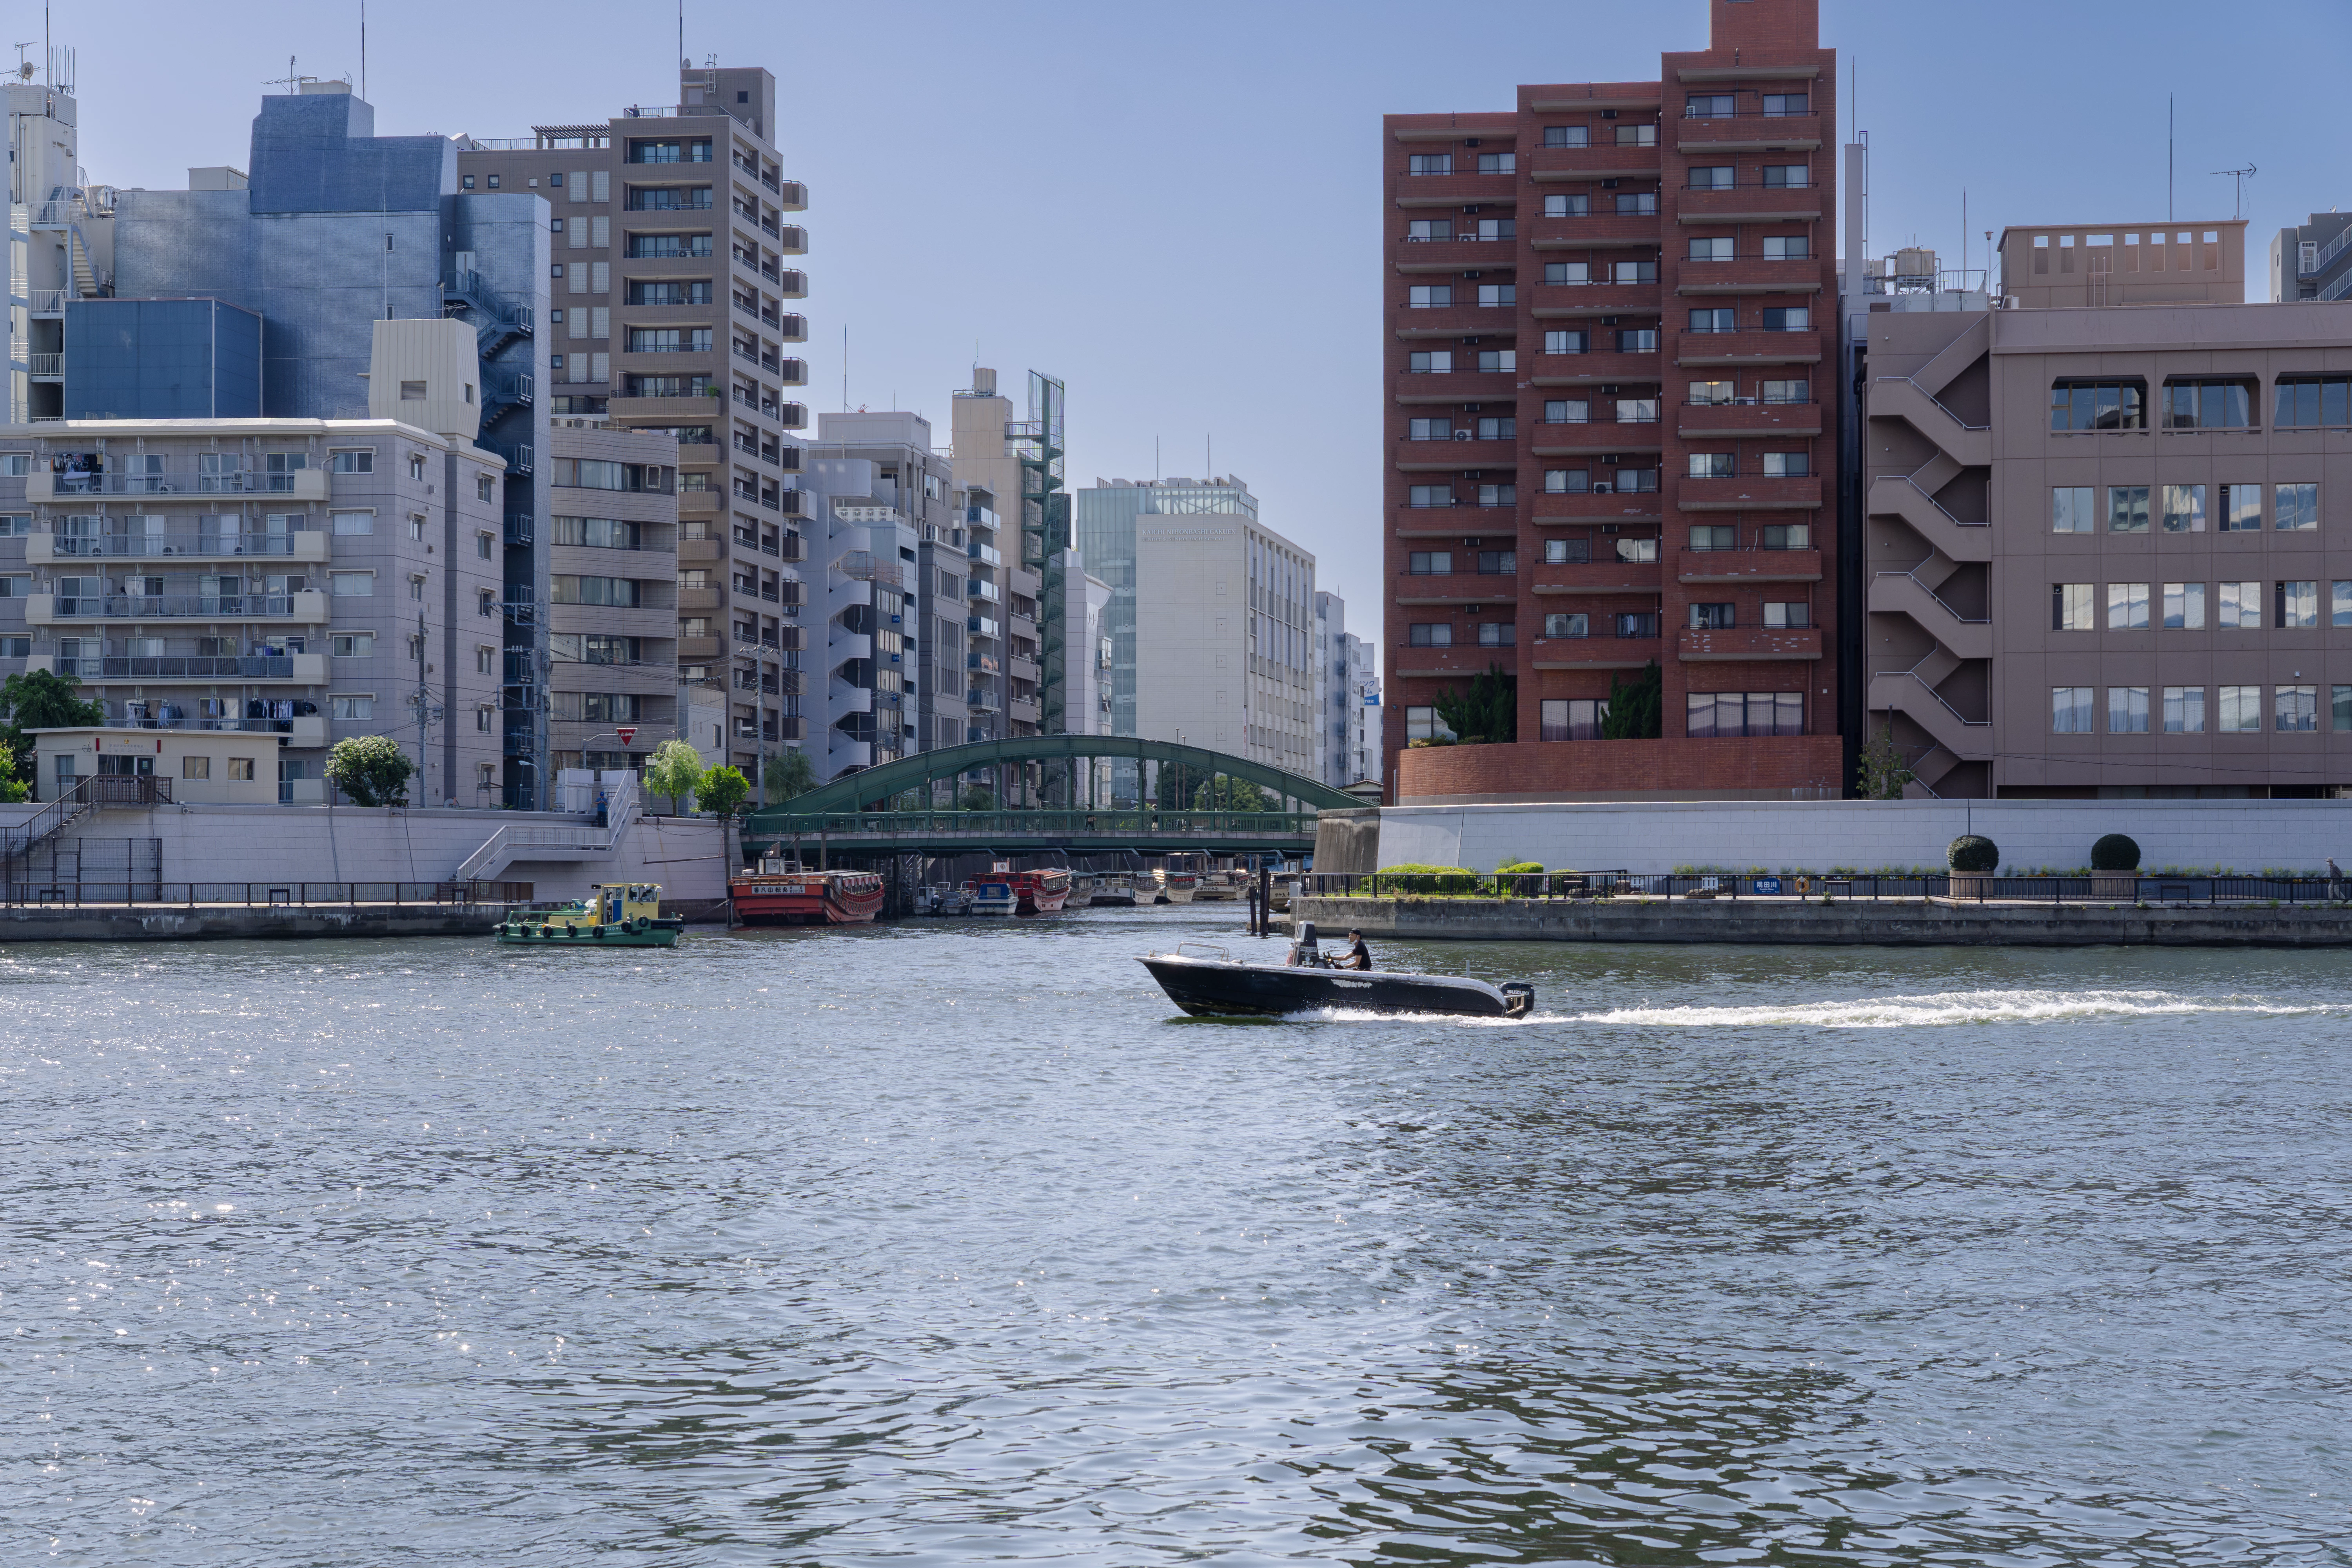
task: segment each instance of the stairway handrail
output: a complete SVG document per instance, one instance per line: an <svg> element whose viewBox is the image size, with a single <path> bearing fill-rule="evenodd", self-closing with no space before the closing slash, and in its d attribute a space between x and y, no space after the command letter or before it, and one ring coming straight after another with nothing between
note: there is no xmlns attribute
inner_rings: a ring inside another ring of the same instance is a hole
<svg viewBox="0 0 2352 1568"><path fill-rule="evenodd" d="M1977 721L1969 719L1946 700L1922 677L1917 674L1918 669L1935 657L1932 653L1906 670L1883 672L1899 679L1908 678L1961 723L1966 726L1990 728L1991 721Z"/></svg>
<svg viewBox="0 0 2352 1568"><path fill-rule="evenodd" d="M1882 570L1876 574L1876 577L1907 577L1928 597L1953 617L1959 624L1970 626L1988 626L1991 624L1989 617L1978 618L1962 616L1922 580L1916 574L1918 566L1923 566L1932 560L1932 556L1907 570Z"/></svg>
<svg viewBox="0 0 2352 1568"><path fill-rule="evenodd" d="M1959 519L1944 507L1909 475L1879 475L1873 480L1874 486L1879 483L1898 483L1906 485L1954 526L1963 528L1987 528L1990 526L1990 521L1971 522Z"/></svg>
<svg viewBox="0 0 2352 1568"><path fill-rule="evenodd" d="M1884 375L1874 377L1875 383L1902 383L1909 384L1924 398L1952 419L1961 429L1973 433L1990 432L1990 424L1980 426L1969 424L1909 375Z"/></svg>
<svg viewBox="0 0 2352 1568"><path fill-rule="evenodd" d="M5 837L0 837L0 856L12 858L25 853L40 841L91 809L89 795L96 775L77 780L70 789L42 805L42 809L18 825L5 829ZM44 818L56 817L44 825Z"/></svg>

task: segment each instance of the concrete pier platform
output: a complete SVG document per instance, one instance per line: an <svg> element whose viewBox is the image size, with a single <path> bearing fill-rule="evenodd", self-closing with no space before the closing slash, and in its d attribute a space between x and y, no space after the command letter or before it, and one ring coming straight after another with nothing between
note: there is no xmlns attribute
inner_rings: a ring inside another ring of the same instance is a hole
<svg viewBox="0 0 2352 1568"><path fill-rule="evenodd" d="M502 905L32 905L0 908L0 944L31 942L161 942L353 937L488 936L505 916Z"/></svg>
<svg viewBox="0 0 2352 1568"><path fill-rule="evenodd" d="M1313 921L1326 940L1355 929L1369 938L1672 943L2251 947L2352 947L2352 909L2305 905L2135 906L2097 903L2010 903L1942 900L1806 901L1796 900L1693 900L1631 898L1581 900L1305 897L1294 900L1293 918Z"/></svg>

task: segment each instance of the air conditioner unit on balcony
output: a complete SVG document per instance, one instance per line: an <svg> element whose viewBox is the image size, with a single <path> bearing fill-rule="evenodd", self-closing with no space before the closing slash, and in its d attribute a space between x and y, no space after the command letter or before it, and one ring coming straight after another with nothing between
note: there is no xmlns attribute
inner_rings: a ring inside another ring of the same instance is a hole
<svg viewBox="0 0 2352 1568"><path fill-rule="evenodd" d="M1474 433L1466 429L1458 429L1454 432L1453 438L1456 440L1470 440L1475 438Z"/></svg>
<svg viewBox="0 0 2352 1568"><path fill-rule="evenodd" d="M1607 481L1594 483L1591 487L1591 493L1600 494L1613 494L1613 484Z"/></svg>

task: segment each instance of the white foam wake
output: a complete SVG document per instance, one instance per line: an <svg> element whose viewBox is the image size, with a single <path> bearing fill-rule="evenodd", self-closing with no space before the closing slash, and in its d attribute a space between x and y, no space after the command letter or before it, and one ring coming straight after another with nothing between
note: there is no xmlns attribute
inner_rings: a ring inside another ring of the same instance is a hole
<svg viewBox="0 0 2352 1568"><path fill-rule="evenodd" d="M2157 991L2027 991L1965 992L1818 1002L1716 1006L1633 1006L1572 1016L1570 1022L1633 1026L1687 1026L1708 1027L1777 1026L1830 1028L1887 1028L1971 1024L2034 1023L2087 1018L2210 1015L2293 1016L2342 1013L2346 1008L2276 1003L2252 996L2187 996Z"/></svg>

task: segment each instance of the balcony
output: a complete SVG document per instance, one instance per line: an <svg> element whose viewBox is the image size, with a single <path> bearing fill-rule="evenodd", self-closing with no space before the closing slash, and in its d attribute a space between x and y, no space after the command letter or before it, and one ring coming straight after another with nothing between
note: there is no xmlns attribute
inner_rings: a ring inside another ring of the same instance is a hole
<svg viewBox="0 0 2352 1568"><path fill-rule="evenodd" d="M1486 672L1490 666L1499 664L1507 673L1516 668L1518 649L1513 646L1465 645L1442 647L1406 645L1396 649L1395 674L1400 678L1439 678L1461 681Z"/></svg>
<svg viewBox="0 0 2352 1568"><path fill-rule="evenodd" d="M328 534L314 529L288 533L242 532L194 529L79 535L55 532L36 532L26 537L26 563L31 565L84 560L142 561L169 558L219 559L266 557L302 563L322 563L329 559Z"/></svg>
<svg viewBox="0 0 2352 1568"><path fill-rule="evenodd" d="M1692 154L1784 150L1808 152L1819 149L1822 142L1821 118L1816 114L1769 116L1758 114L1724 117L1684 117L1672 127L1679 152Z"/></svg>
<svg viewBox="0 0 2352 1568"><path fill-rule="evenodd" d="M970 636L998 640L1002 636L1002 626L995 618L973 614L967 618L967 631Z"/></svg>
<svg viewBox="0 0 2352 1568"><path fill-rule="evenodd" d="M1399 209L1451 208L1467 203L1507 205L1517 198L1516 174L1500 173L1481 174L1473 169L1437 176L1400 173L1394 182L1394 204Z"/></svg>
<svg viewBox="0 0 2352 1568"><path fill-rule="evenodd" d="M1507 342L1517 331L1516 306L1479 306L1474 303L1459 302L1449 306L1420 308L1400 303L1392 311L1395 333L1400 340L1429 340L1439 344L1452 343L1463 336L1484 336L1495 339L1497 345ZM1477 284L1459 285L1459 291L1467 295Z"/></svg>
<svg viewBox="0 0 2352 1568"><path fill-rule="evenodd" d="M1822 216L1822 193L1821 186L1785 187L1744 184L1726 188L1685 189L1670 193L1678 223L1742 223L1816 220Z"/></svg>
<svg viewBox="0 0 2352 1568"><path fill-rule="evenodd" d="M1397 535L1403 538L1448 538L1492 534L1508 537L1517 531L1518 510L1517 502L1488 507L1466 504L1444 507L1402 507L1396 510Z"/></svg>
<svg viewBox="0 0 2352 1568"><path fill-rule="evenodd" d="M1391 604L1409 606L1426 606L1456 605L1511 605L1517 597L1518 577L1514 574L1402 574L1391 579Z"/></svg>
<svg viewBox="0 0 2352 1568"><path fill-rule="evenodd" d="M1659 178L1662 168L1661 149L1657 146L1616 145L1612 143L1581 148L1535 147L1521 154L1528 177L1539 186L1588 182L1612 178L1636 180Z"/></svg>
<svg viewBox="0 0 2352 1568"><path fill-rule="evenodd" d="M241 683L286 683L314 686L327 684L327 657L323 654L232 657L181 656L131 657L118 656L68 658L36 656L27 662L28 672L37 666L60 675L71 675L84 680L152 680L234 681ZM233 721L216 720L200 727L237 728Z"/></svg>
<svg viewBox="0 0 2352 1568"><path fill-rule="evenodd" d="M1507 409L1516 402L1517 374L1514 372L1456 371L1451 372L1402 374L1393 378L1394 401L1401 405L1423 406L1474 402L1492 403Z"/></svg>
<svg viewBox="0 0 2352 1568"><path fill-rule="evenodd" d="M1826 337L1822 326L1790 331L1766 331L1755 330L1728 332L1676 332L1672 342L1677 367L1733 367L1820 363Z"/></svg>
<svg viewBox="0 0 2352 1568"><path fill-rule="evenodd" d="M1655 598L1662 589L1662 568L1657 563L1633 563L1606 559L1588 563L1547 563L1531 567L1531 593L1539 597L1641 595ZM1610 542L1599 541L1604 549Z"/></svg>
<svg viewBox="0 0 2352 1568"><path fill-rule="evenodd" d="M1394 466L1399 471L1412 473L1452 473L1465 469L1510 468L1517 460L1517 440L1446 440L1401 441L1394 446Z"/></svg>
<svg viewBox="0 0 2352 1568"><path fill-rule="evenodd" d="M1633 315L1655 321L1662 313L1660 286L1654 281L1640 283L1534 284L1532 315L1538 321L1568 320L1609 314Z"/></svg>
<svg viewBox="0 0 2352 1568"><path fill-rule="evenodd" d="M775 332L781 341L793 342L807 342L807 322L804 315L788 312L778 315L764 315L762 319Z"/></svg>
<svg viewBox="0 0 2352 1568"><path fill-rule="evenodd" d="M782 269L770 276L777 292L781 297L790 299L803 299L806 297L807 282L805 272L795 269Z"/></svg>
<svg viewBox="0 0 2352 1568"><path fill-rule="evenodd" d="M1538 493L1534 497L1533 520L1537 524L1556 523L1588 524L1598 523L1657 522L1662 515L1662 500L1658 491L1596 491L1568 493Z"/></svg>
<svg viewBox="0 0 2352 1568"><path fill-rule="evenodd" d="M804 228L795 225L785 225L773 231L777 248L783 255L798 257L807 253L807 236Z"/></svg>
<svg viewBox="0 0 2352 1568"><path fill-rule="evenodd" d="M1729 296L1780 293L1817 294L1822 291L1827 262L1820 258L1780 260L1744 256L1728 261L1680 260L1675 271L1675 293L1684 296Z"/></svg>
<svg viewBox="0 0 2352 1568"><path fill-rule="evenodd" d="M1817 660L1822 657L1821 633L1818 628L1775 629L1758 626L1738 626L1725 628L1686 628L1678 633L1677 657L1685 662L1748 662Z"/></svg>
<svg viewBox="0 0 2352 1568"><path fill-rule="evenodd" d="M285 595L83 595L70 596L39 594L26 596L26 620L31 626L98 620L209 619L323 624L330 618L327 595L309 592Z"/></svg>
<svg viewBox="0 0 2352 1568"><path fill-rule="evenodd" d="M1534 237L1531 245L1540 261L1557 253L1648 247L1654 251L1661 246L1663 219L1657 214L1619 214L1612 211L1586 216L1552 219L1530 218Z"/></svg>
<svg viewBox="0 0 2352 1568"><path fill-rule="evenodd" d="M677 590L677 611L681 614L710 613L720 609L725 602L725 590L716 587L681 587Z"/></svg>
<svg viewBox="0 0 2352 1568"><path fill-rule="evenodd" d="M1533 387L1579 386L1603 383L1658 384L1664 367L1660 353L1617 353L1612 349L1583 354L1536 355L1529 360L1535 373L1528 379Z"/></svg>
<svg viewBox="0 0 2352 1568"><path fill-rule="evenodd" d="M1752 398L1735 403L1681 404L1676 410L1676 432L1681 438L1744 438L1762 437L1811 437L1822 433L1823 414L1820 405L1809 403L1762 404Z"/></svg>
<svg viewBox="0 0 2352 1568"><path fill-rule="evenodd" d="M1537 670L1609 670L1639 669L1654 661L1661 661L1663 640L1656 637L1620 637L1612 635L1612 628L1604 621L1597 634L1584 638L1537 638L1530 647L1530 666Z"/></svg>
<svg viewBox="0 0 2352 1568"><path fill-rule="evenodd" d="M1592 420L1584 422L1542 423L1536 426L1532 452L1537 458L1607 457L1611 453L1654 454L1663 451L1663 426L1657 421Z"/></svg>
<svg viewBox="0 0 2352 1568"><path fill-rule="evenodd" d="M177 474L62 473L38 468L26 476L26 500L31 504L47 504L62 498L87 496L242 494L282 495L296 500L323 502L329 499L329 477L324 469L302 469L290 472L236 470L226 473Z"/></svg>
<svg viewBox="0 0 2352 1568"><path fill-rule="evenodd" d="M798 181L786 181L762 176L762 181L776 196L776 204L783 212L799 213L806 210L807 194L804 184Z"/></svg>
<svg viewBox="0 0 2352 1568"><path fill-rule="evenodd" d="M1682 510L1813 510L1822 506L1822 479L1819 477L1780 479L1745 475L1723 479L1680 478L1676 484L1676 507Z"/></svg>
<svg viewBox="0 0 2352 1568"><path fill-rule="evenodd" d="M1415 240L1401 235L1394 255L1397 270L1407 273L1437 273L1466 268L1505 268L1516 266L1518 245L1515 237L1484 240L1473 236L1456 236L1444 239Z"/></svg>
<svg viewBox="0 0 2352 1568"><path fill-rule="evenodd" d="M1821 581L1822 573L1821 554L1817 549L1780 550L1684 551L1678 557L1677 580L1684 584L1731 584Z"/></svg>

